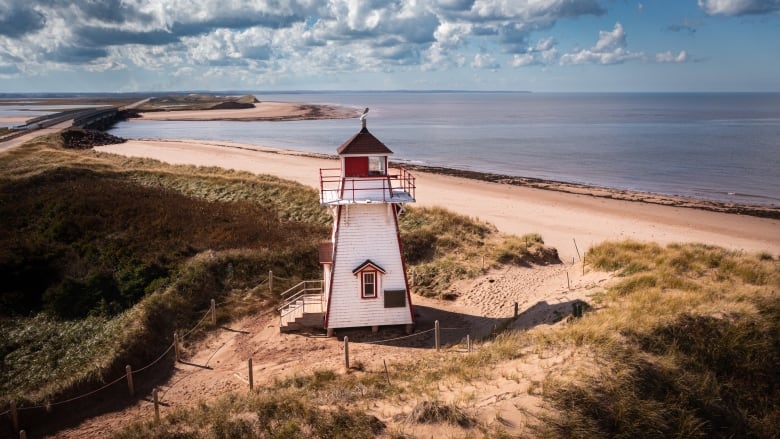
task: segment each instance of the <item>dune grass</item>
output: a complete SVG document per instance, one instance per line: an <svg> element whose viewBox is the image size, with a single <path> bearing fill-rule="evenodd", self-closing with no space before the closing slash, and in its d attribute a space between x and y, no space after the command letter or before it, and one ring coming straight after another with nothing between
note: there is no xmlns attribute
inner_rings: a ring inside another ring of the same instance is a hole
<svg viewBox="0 0 780 439"><path fill-rule="evenodd" d="M780 335L780 261L765 253L752 255L699 244L674 244L666 247L628 241L600 245L589 251L587 258L595 267L618 272L620 279L596 299L597 312L592 312L559 332L541 336L539 342L545 344L570 343L595 352L602 366L582 383L560 383L548 387L546 396L564 415L547 419L545 432L553 436L629 437L775 437L780 431Z"/></svg>
<svg viewBox="0 0 780 439"><path fill-rule="evenodd" d="M391 437L406 437L404 426L429 423L460 425L463 437L510 437L501 425L485 423L474 410L456 402L445 403L440 400L442 382L447 387L491 381L498 366L509 361L533 362L536 353L576 350L585 354L551 369L544 381L528 383L528 394L542 396L546 407L527 437L778 437L780 398L777 363L780 358L780 304L776 292L780 286L780 261L767 254L750 255L696 244L662 246L629 242L599 244L588 255L588 260L621 274L616 282L594 295L591 306L583 318L522 332L503 332L471 354L450 350L431 352L409 361L392 363L392 384L387 382L380 370L359 370L346 375L326 369L282 380L256 392L233 394L214 403L176 410L160 424L140 423L130 426L117 437L168 437L173 432L188 431L188 437L214 437L212 432L240 421L243 431L236 437L285 437L286 431L313 432L303 408L308 404L339 409L354 419L348 425L356 431ZM271 407L290 405L287 423L266 417L249 403L271 395L278 399ZM372 407L411 406L388 417ZM375 415L382 430L354 426ZM186 419L213 419L192 429Z"/></svg>

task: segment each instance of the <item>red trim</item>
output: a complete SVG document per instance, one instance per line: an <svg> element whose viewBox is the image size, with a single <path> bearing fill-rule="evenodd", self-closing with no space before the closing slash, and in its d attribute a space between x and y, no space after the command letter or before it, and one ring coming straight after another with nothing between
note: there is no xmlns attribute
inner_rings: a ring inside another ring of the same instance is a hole
<svg viewBox="0 0 780 439"><path fill-rule="evenodd" d="M415 321L408 280L404 257L403 256L399 225L398 224L397 213L393 208L393 215L399 251L399 256L400 256L405 284L407 297L407 302L409 306L410 314L413 325ZM394 203L393 206L397 206Z"/></svg>
<svg viewBox="0 0 780 439"><path fill-rule="evenodd" d="M332 293L336 259L337 257L337 246L335 245L338 240L338 235L340 228L341 215L342 211L342 207L340 204L337 208L335 231L333 238L334 249L333 250L333 263L331 266L330 280L327 293L328 301L325 317L324 324L323 323L324 329L328 329L328 325L332 300Z"/></svg>

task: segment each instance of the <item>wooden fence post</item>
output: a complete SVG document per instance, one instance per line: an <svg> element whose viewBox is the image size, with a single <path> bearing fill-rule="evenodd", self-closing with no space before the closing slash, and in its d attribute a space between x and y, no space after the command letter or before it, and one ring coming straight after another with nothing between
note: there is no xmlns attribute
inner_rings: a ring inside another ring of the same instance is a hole
<svg viewBox="0 0 780 439"><path fill-rule="evenodd" d="M388 370L387 366L386 361L387 360L383 359L385 373L388 384L389 385L391 384Z"/></svg>
<svg viewBox="0 0 780 439"><path fill-rule="evenodd" d="M470 334L467 334L466 340L467 344L467 351L470 353L472 350L470 336Z"/></svg>
<svg viewBox="0 0 780 439"><path fill-rule="evenodd" d="M178 335L175 331L174 334L174 343L175 357L175 361L178 362L180 361L180 357L179 342Z"/></svg>
<svg viewBox="0 0 780 439"><path fill-rule="evenodd" d="M19 433L19 438L22 439L27 439L27 435L25 430L20 430Z"/></svg>
<svg viewBox="0 0 780 439"><path fill-rule="evenodd" d="M252 357L248 358L248 369L249 389L253 391L253 372Z"/></svg>
<svg viewBox="0 0 780 439"><path fill-rule="evenodd" d="M215 300L212 298L210 302L211 314L212 325L216 326L216 322L215 305Z"/></svg>
<svg viewBox="0 0 780 439"><path fill-rule="evenodd" d="M571 289L570 280L569 276L568 271L566 271L567 283L567 288L570 290Z"/></svg>
<svg viewBox="0 0 780 439"><path fill-rule="evenodd" d="M159 421L160 418L159 413L159 404L158 393L158 389L156 386L153 390L153 397L154 407L155 417L155 421Z"/></svg>
<svg viewBox="0 0 780 439"><path fill-rule="evenodd" d="M346 336L345 335L344 340L345 364L346 370L349 370L350 366L349 356L349 352L348 337Z"/></svg>
<svg viewBox="0 0 780 439"><path fill-rule="evenodd" d="M574 246L575 244L575 249L576 249L579 260L581 260L582 259L576 243L576 239L573 238Z"/></svg>
<svg viewBox="0 0 780 439"><path fill-rule="evenodd" d="M128 387L129 393L132 398L134 395L134 385L132 373L132 369L130 365L126 365L126 369L125 367L126 372Z"/></svg>
<svg viewBox="0 0 780 439"><path fill-rule="evenodd" d="M437 352L441 351L440 350L440 324L438 320L436 320L435 323L435 347Z"/></svg>
<svg viewBox="0 0 780 439"><path fill-rule="evenodd" d="M273 295L273 271L271 271L269 270L268 278L269 282L269 294Z"/></svg>
<svg viewBox="0 0 780 439"><path fill-rule="evenodd" d="M19 421L16 401L12 400L11 402L10 400L10 413L14 431L16 432L19 431Z"/></svg>
<svg viewBox="0 0 780 439"><path fill-rule="evenodd" d="M518 315L518 311L519 307L518 302L515 302L514 305L514 318L517 319Z"/></svg>

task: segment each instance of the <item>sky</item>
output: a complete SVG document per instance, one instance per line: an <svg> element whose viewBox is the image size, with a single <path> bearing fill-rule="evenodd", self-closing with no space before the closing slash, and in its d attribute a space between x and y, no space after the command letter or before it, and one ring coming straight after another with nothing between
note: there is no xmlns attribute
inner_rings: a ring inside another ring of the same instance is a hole
<svg viewBox="0 0 780 439"><path fill-rule="evenodd" d="M0 0L0 93L29 92L126 92L206 90L286 91L291 90L516 90L543 92L687 92L780 91L780 0L232 0Z"/></svg>

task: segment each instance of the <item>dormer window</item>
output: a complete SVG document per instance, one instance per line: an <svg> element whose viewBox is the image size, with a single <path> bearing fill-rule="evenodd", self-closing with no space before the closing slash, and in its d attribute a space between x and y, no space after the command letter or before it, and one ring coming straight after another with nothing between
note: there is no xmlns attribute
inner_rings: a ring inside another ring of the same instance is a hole
<svg viewBox="0 0 780 439"><path fill-rule="evenodd" d="M376 272L368 271L362 273L362 298L375 298L377 294L376 283Z"/></svg>
<svg viewBox="0 0 780 439"><path fill-rule="evenodd" d="M373 176L380 175L386 175L386 157L380 156L374 156L368 158L368 174Z"/></svg>
<svg viewBox="0 0 780 439"><path fill-rule="evenodd" d="M384 269L367 259L365 262L353 270L353 274L359 277L360 281L361 298L372 299L378 297L379 286L381 280L380 276L385 273Z"/></svg>

